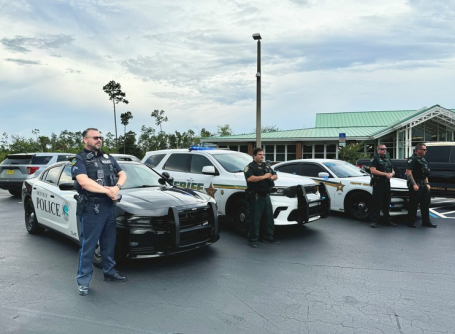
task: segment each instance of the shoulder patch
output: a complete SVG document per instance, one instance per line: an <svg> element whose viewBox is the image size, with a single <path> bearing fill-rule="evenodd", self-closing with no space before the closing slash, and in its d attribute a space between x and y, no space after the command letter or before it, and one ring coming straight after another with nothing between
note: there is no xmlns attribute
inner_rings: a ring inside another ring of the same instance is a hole
<svg viewBox="0 0 455 334"><path fill-rule="evenodd" d="M407 160L407 163L411 163L412 162L412 158L411 158Z"/></svg>
<svg viewBox="0 0 455 334"><path fill-rule="evenodd" d="M71 162L71 164L73 167L76 163L76 158L73 158Z"/></svg>
<svg viewBox="0 0 455 334"><path fill-rule="evenodd" d="M247 171L248 173L249 168L248 164L244 169L245 174Z"/></svg>

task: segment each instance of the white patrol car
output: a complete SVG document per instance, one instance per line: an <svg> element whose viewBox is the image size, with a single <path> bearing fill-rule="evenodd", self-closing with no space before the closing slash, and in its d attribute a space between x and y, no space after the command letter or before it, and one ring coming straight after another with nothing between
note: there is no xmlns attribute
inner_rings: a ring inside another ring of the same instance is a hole
<svg viewBox="0 0 455 334"><path fill-rule="evenodd" d="M331 199L331 210L345 212L358 219L368 219L371 211L372 197L372 187L370 184L371 177L367 173L355 166L347 162L338 160L328 159L298 159L290 161L279 163L274 166L280 177L285 173L288 173L310 177L314 180L325 184ZM394 178L391 178L391 198L390 216L407 214L407 209L409 201L409 192L405 180Z"/></svg>
<svg viewBox="0 0 455 334"><path fill-rule="evenodd" d="M253 160L250 155L234 151L201 147L197 146L189 149L172 149L147 152L141 161L165 176L169 174L176 186L188 188L206 193L213 197L217 202L219 215L231 218L237 232L241 235L246 235L248 228L246 219L247 215L247 202L245 198L246 181L244 175L244 168ZM282 174L277 180L271 194L275 225L284 225L303 224L328 216L330 209L330 200L324 185L320 185L309 178Z"/></svg>

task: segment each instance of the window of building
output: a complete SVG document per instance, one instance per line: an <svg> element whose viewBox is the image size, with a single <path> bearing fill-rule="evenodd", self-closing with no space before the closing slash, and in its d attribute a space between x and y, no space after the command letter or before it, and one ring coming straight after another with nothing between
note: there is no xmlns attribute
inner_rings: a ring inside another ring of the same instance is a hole
<svg viewBox="0 0 455 334"><path fill-rule="evenodd" d="M276 145L265 145L265 159L271 161L279 162L292 160L296 159L296 145L291 145L293 144L288 145L284 144L280 144Z"/></svg>
<svg viewBox="0 0 455 334"><path fill-rule="evenodd" d="M326 158L329 159L337 159L337 145L333 144L334 145L326 145Z"/></svg>
<svg viewBox="0 0 455 334"><path fill-rule="evenodd" d="M313 146L308 144L304 144L303 146L302 144L302 158L305 159L311 159L313 156Z"/></svg>
<svg viewBox="0 0 455 334"><path fill-rule="evenodd" d="M286 161L293 160L297 159L296 158L296 145L287 145L287 152Z"/></svg>
<svg viewBox="0 0 455 334"><path fill-rule="evenodd" d="M315 146L315 151L314 158L324 158L324 145L315 145L314 148Z"/></svg>

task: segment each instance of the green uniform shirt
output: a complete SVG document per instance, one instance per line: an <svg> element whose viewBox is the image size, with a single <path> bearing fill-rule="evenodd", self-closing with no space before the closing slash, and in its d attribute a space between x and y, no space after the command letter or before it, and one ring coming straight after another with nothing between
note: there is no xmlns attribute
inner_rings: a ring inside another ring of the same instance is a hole
<svg viewBox="0 0 455 334"><path fill-rule="evenodd" d="M419 181L425 180L428 177L429 173L428 163L425 159L424 157L419 157L415 152L407 161L407 166L406 168L412 171L412 173L414 180Z"/></svg>
<svg viewBox="0 0 455 334"><path fill-rule="evenodd" d="M370 164L370 168L375 167L378 171L388 173L392 173L393 167L393 165L391 161L388 157L384 156L375 155L371 161ZM385 178L386 178L386 176L378 175L373 175L374 177Z"/></svg>
<svg viewBox="0 0 455 334"><path fill-rule="evenodd" d="M276 173L270 166L263 163L260 165L253 161L244 168L245 181L251 176L262 176L267 173L271 173L272 175L276 175ZM257 192L269 192L270 188L273 187L273 180L266 179L256 182L248 182L247 180L247 185L248 189Z"/></svg>

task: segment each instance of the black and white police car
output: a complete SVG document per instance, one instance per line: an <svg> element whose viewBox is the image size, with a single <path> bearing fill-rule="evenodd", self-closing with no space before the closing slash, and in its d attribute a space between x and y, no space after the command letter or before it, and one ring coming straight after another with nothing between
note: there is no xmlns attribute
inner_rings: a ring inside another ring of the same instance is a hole
<svg viewBox="0 0 455 334"><path fill-rule="evenodd" d="M116 206L117 233L116 252L116 260L120 261L132 258L158 257L191 250L212 244L219 239L219 233L216 201L211 197L200 192L170 185L163 176L141 163L133 162L117 161L127 175L127 181L120 192L122 199ZM27 180L23 183L22 196L25 212L25 223L27 231L32 234L39 234L45 229L55 230L79 244L76 210L75 192L71 175L71 165L69 161L54 164L43 171L39 178ZM98 251L94 259L95 265L101 261Z"/></svg>

